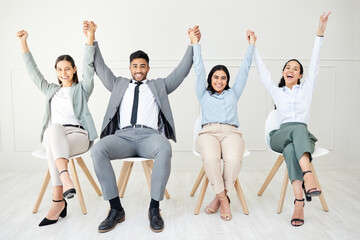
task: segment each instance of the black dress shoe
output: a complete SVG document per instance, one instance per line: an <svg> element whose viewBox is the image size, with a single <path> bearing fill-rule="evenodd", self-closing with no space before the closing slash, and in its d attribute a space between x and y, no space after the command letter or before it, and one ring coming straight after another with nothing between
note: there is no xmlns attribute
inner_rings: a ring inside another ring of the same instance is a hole
<svg viewBox="0 0 360 240"><path fill-rule="evenodd" d="M123 222L125 219L125 212L123 208L121 211L114 209L110 209L110 210L106 219L99 225L98 230L101 233L107 232L111 230L115 227L117 223Z"/></svg>
<svg viewBox="0 0 360 240"><path fill-rule="evenodd" d="M45 217L40 223L39 225L40 227L43 226L54 224L57 222L60 216L61 217L63 218L66 217L67 213L67 203L65 199L61 200L53 200L53 202L60 202L64 201L65 202L65 206L64 208L60 214L58 218L58 219L54 220L50 220Z"/></svg>
<svg viewBox="0 0 360 240"><path fill-rule="evenodd" d="M163 231L164 227L164 222L160 214L160 209L158 208L150 208L149 211L148 215L150 222L150 227L153 232L159 232Z"/></svg>

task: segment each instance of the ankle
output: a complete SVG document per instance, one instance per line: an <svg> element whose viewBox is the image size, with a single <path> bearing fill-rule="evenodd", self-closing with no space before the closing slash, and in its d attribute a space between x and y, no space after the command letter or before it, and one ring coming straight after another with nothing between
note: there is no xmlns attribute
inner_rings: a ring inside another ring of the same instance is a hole
<svg viewBox="0 0 360 240"><path fill-rule="evenodd" d="M159 208L159 201L155 200L152 198L151 197L151 201L150 204L149 209L154 208Z"/></svg>

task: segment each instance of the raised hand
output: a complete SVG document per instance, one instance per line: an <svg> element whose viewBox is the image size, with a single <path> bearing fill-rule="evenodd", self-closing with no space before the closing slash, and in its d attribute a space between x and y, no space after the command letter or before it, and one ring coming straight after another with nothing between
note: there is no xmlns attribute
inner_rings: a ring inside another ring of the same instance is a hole
<svg viewBox="0 0 360 240"><path fill-rule="evenodd" d="M192 28L189 28L188 31L188 35L191 40L191 44L196 44L200 41L201 37L201 33L199 29L199 26L197 25Z"/></svg>
<svg viewBox="0 0 360 240"><path fill-rule="evenodd" d="M320 16L318 30L317 35L319 36L323 36L327 25L328 17L331 13L330 11L329 13L325 15L325 12Z"/></svg>
<svg viewBox="0 0 360 240"><path fill-rule="evenodd" d="M85 20L83 23L83 32L86 38L87 37L88 37L87 31L90 29L90 22Z"/></svg>
<svg viewBox="0 0 360 240"><path fill-rule="evenodd" d="M255 43L257 39L257 37L256 37L254 32L250 30L247 30L246 34L248 42L249 42L249 44L255 45Z"/></svg>
<svg viewBox="0 0 360 240"><path fill-rule="evenodd" d="M19 31L16 33L16 35L20 41L26 41L28 36L28 35L27 31L23 30Z"/></svg>
<svg viewBox="0 0 360 240"><path fill-rule="evenodd" d="M22 50L23 53L28 52L29 52L28 46L27 43L27 39L28 35L27 31L23 30L16 32L17 39L18 38L20 41L20 43Z"/></svg>
<svg viewBox="0 0 360 240"><path fill-rule="evenodd" d="M89 45L93 45L93 41L95 40L95 32L97 28L97 26L93 21L89 22L90 21L84 21L83 24L83 31L85 35L87 38L87 44Z"/></svg>

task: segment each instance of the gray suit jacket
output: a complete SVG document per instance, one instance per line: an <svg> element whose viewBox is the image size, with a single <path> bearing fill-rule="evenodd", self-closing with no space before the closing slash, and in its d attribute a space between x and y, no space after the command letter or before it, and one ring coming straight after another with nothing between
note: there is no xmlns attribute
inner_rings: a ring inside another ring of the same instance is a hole
<svg viewBox="0 0 360 240"><path fill-rule="evenodd" d="M193 49L191 45L189 45L183 58L177 67L165 78L158 78L153 80L149 80L147 83L153 94L156 102L160 109L158 126L160 131L163 131L166 137L176 142L175 127L168 97L168 94L172 93L182 82L188 74L192 66L193 60ZM95 49L95 54L94 65L96 73L104 85L111 93L109 102L102 126L100 138L102 138L108 135L114 134L118 129L120 117L119 110L122 99L129 83L130 83L131 79L120 77L116 77L110 69L106 65L101 54L98 43L94 41Z"/></svg>

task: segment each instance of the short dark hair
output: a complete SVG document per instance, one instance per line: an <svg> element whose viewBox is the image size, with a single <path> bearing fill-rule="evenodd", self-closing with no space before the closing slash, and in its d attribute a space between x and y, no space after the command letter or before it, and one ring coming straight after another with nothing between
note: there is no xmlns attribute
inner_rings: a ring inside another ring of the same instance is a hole
<svg viewBox="0 0 360 240"><path fill-rule="evenodd" d="M207 82L208 83L207 90L211 92L211 95L215 93L216 92L212 86L211 80L213 75L216 71L220 70L224 71L227 76L227 82L225 87L224 90L226 90L230 89L229 84L230 79L230 75L228 69L223 65L215 65L211 70L208 75Z"/></svg>
<svg viewBox="0 0 360 240"><path fill-rule="evenodd" d="M291 59L287 61L284 66L282 71L284 71L284 68L285 70L287 64L292 61L296 61L300 66L300 74L303 74L303 67L301 63L296 59ZM282 88L283 87L286 85L285 82L285 80L283 76L282 77L278 85L278 87ZM299 78L297 84L300 84L300 80Z"/></svg>
<svg viewBox="0 0 360 240"><path fill-rule="evenodd" d="M70 62L70 63L74 69L75 65L75 62L73 58L69 55L62 55L58 57L55 62L55 66L54 66L56 70L58 62L62 61L66 61ZM78 71L76 71L73 76L73 82L77 83L75 84L79 83L77 72ZM63 83L58 79L59 84Z"/></svg>
<svg viewBox="0 0 360 240"><path fill-rule="evenodd" d="M130 65L131 63L134 59L139 58L144 59L147 63L149 66L149 58L147 54L143 51L141 50L137 50L139 51L133 52L130 56Z"/></svg>

